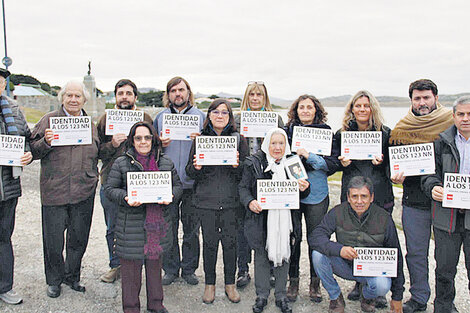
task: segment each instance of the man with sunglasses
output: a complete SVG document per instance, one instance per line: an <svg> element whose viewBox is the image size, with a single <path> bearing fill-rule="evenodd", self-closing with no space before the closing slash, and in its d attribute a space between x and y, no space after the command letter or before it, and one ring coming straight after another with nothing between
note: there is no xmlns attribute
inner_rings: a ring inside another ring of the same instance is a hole
<svg viewBox="0 0 470 313"><path fill-rule="evenodd" d="M109 255L109 264L110 270L100 276L100 280L106 283L113 283L119 277L120 271L120 264L118 256L114 253L115 239L115 227L118 209L105 195L103 186L105 185L108 175L115 160L125 152L125 143L127 139L127 134L119 133L112 135L105 135L106 125L106 113L100 117L97 127L98 129L98 134L100 141L100 148L99 157L102 161L102 165L100 173L101 182L100 197L100 201L104 211L106 226L107 226L106 237ZM114 91L116 103L114 109L121 110L136 110L136 105L138 93L135 83L128 79L121 79L116 83ZM146 112L143 119L151 124L153 120Z"/></svg>
<svg viewBox="0 0 470 313"><path fill-rule="evenodd" d="M198 279L194 273L199 264L200 251L199 234L200 222L194 206L192 202L192 189L194 181L187 176L185 168L188 161L190 151L193 139L201 133L190 133L191 140L172 140L171 138L162 136L163 118L165 114L178 114L195 115L200 116L200 122L199 129L201 130L205 118L205 114L194 106L194 96L188 83L183 77L174 77L167 84L166 90L163 97L163 101L166 108L157 115L154 121L155 130L160 134L164 153L170 157L176 168L179 176L183 184L183 195L179 203L176 204L172 221L172 229L173 243L169 250L164 252L163 267L165 274L162 281L162 285L169 285L179 276L181 268L181 276L188 284L195 285L199 283ZM183 227L182 258L180 254L178 239L178 228L180 217Z"/></svg>

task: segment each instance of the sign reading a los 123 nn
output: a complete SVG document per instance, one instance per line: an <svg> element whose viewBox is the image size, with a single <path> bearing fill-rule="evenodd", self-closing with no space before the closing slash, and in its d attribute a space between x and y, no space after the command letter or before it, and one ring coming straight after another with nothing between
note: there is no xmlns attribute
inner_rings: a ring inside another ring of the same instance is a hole
<svg viewBox="0 0 470 313"><path fill-rule="evenodd" d="M332 141L333 133L331 129L307 127L294 126L292 142L292 151L295 152L300 148L304 148L306 151L321 155L330 156L331 154Z"/></svg>
<svg viewBox="0 0 470 313"><path fill-rule="evenodd" d="M144 117L144 111L117 109L106 109L106 124L105 135L109 135L122 134L128 135L131 128L134 124L138 122L143 121Z"/></svg>
<svg viewBox="0 0 470 313"><path fill-rule="evenodd" d="M299 209L299 191L298 184L297 180L266 180L258 179L257 182L257 200L263 210L268 209Z"/></svg>
<svg viewBox="0 0 470 313"><path fill-rule="evenodd" d="M76 117L50 117L50 128L53 132L53 139L50 146L82 145L92 144L91 123L91 116L78 116Z"/></svg>
<svg viewBox="0 0 470 313"><path fill-rule="evenodd" d="M444 192L443 199L442 203L443 207L454 208L466 209L470 209L470 175L463 174L445 173L444 178Z"/></svg>
<svg viewBox="0 0 470 313"><path fill-rule="evenodd" d="M398 248L380 248L358 247L354 247L354 248L359 256L353 260L353 276L379 277L397 277Z"/></svg>
<svg viewBox="0 0 470 313"><path fill-rule="evenodd" d="M0 165L9 166L22 166L21 163L20 158L24 155L25 137L21 136L5 135L0 135Z"/></svg>
<svg viewBox="0 0 470 313"><path fill-rule="evenodd" d="M237 165L237 149L238 145L237 141L237 137L233 136L197 136L196 139L196 161L197 165Z"/></svg>
<svg viewBox="0 0 470 313"><path fill-rule="evenodd" d="M142 203L172 202L172 177L170 171L153 171L151 172L127 172L127 188L128 196L131 201L138 201Z"/></svg>
<svg viewBox="0 0 470 313"><path fill-rule="evenodd" d="M404 176L412 176L432 174L435 174L435 169L434 148L433 143L426 143L424 144L420 144L399 146L389 147L390 170L392 176L398 173L404 172Z"/></svg>
<svg viewBox="0 0 470 313"><path fill-rule="evenodd" d="M201 117L199 115L181 114L164 114L162 124L162 136L165 138L169 138L172 140L191 140L190 134L194 133L200 133L200 121Z"/></svg>
<svg viewBox="0 0 470 313"><path fill-rule="evenodd" d="M345 131L341 133L341 155L349 159L354 160L371 160L382 155L382 132L378 131Z"/></svg>
<svg viewBox="0 0 470 313"><path fill-rule="evenodd" d="M241 134L245 137L251 137L264 138L267 132L272 128L278 128L278 113L269 111L241 111L241 117L240 122Z"/></svg>

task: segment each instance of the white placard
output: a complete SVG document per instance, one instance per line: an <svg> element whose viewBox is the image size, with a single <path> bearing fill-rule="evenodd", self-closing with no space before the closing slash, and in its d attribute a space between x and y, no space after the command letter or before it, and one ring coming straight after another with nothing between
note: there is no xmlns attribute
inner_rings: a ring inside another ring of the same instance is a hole
<svg viewBox="0 0 470 313"><path fill-rule="evenodd" d="M200 127L200 121L201 117L199 115L179 114L163 114L162 127L162 136L166 138L170 138L172 140L191 140L190 133L199 133L201 128Z"/></svg>
<svg viewBox="0 0 470 313"><path fill-rule="evenodd" d="M295 180L257 180L257 200L263 210L268 209L299 209L299 191L298 182Z"/></svg>
<svg viewBox="0 0 470 313"><path fill-rule="evenodd" d="M197 136L196 139L196 149L197 165L237 165L237 149L238 145L237 141L237 137L233 136Z"/></svg>
<svg viewBox="0 0 470 313"><path fill-rule="evenodd" d="M250 137L265 138L266 134L270 129L278 127L278 113L269 111L241 111L241 118L240 122L241 134L245 137Z"/></svg>
<svg viewBox="0 0 470 313"><path fill-rule="evenodd" d="M297 154L286 159L287 160L283 163L285 164L285 168L290 179L295 179L293 180L302 179L307 179L308 177L307 173L305 169L299 156Z"/></svg>
<svg viewBox="0 0 470 313"><path fill-rule="evenodd" d="M142 203L154 203L166 201L171 203L172 199L172 175L170 171L152 171L150 172L127 172L127 188L128 196L131 201L138 201Z"/></svg>
<svg viewBox="0 0 470 313"><path fill-rule="evenodd" d="M341 155L349 159L354 160L372 160L376 156L380 157L382 154L382 132L378 131L345 131L341 133Z"/></svg>
<svg viewBox="0 0 470 313"><path fill-rule="evenodd" d="M115 109L106 109L106 122L105 135L125 134L127 136L132 126L136 123L144 120L144 112L135 110Z"/></svg>
<svg viewBox="0 0 470 313"><path fill-rule="evenodd" d="M435 170L434 147L432 143L427 143L421 144L399 146L389 147L389 155L391 176L399 173L404 172L404 176L412 176L434 174Z"/></svg>
<svg viewBox="0 0 470 313"><path fill-rule="evenodd" d="M470 175L462 174L445 173L444 178L444 193L442 205L443 207L454 208L466 209L470 209Z"/></svg>
<svg viewBox="0 0 470 313"><path fill-rule="evenodd" d="M24 136L4 135L0 135L0 165L13 166L22 166L20 159L24 154L25 138Z"/></svg>
<svg viewBox="0 0 470 313"><path fill-rule="evenodd" d="M292 143L292 151L295 152L300 148L303 148L309 152L311 152L320 155L330 156L331 152L333 133L334 132L330 129L307 127L294 126L293 132Z"/></svg>
<svg viewBox="0 0 470 313"><path fill-rule="evenodd" d="M53 139L50 146L82 145L92 144L91 116L79 116L77 117L50 117L50 128L53 132Z"/></svg>
<svg viewBox="0 0 470 313"><path fill-rule="evenodd" d="M380 277L397 277L398 252L398 248L377 248L359 247L355 247L358 257L353 260L353 276Z"/></svg>

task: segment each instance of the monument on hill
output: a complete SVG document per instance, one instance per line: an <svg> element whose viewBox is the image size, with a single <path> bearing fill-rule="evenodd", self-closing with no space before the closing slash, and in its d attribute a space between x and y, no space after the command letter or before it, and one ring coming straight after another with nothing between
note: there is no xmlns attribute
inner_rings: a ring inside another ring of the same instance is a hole
<svg viewBox="0 0 470 313"><path fill-rule="evenodd" d="M104 111L105 107L104 101L98 101L102 99L97 99L97 94L96 85L95 81L94 76L91 75L91 61L89 61L88 66L88 71L86 76L84 76L83 82L88 91L89 91L90 97L84 107L84 108L88 115L92 116L94 120L99 117Z"/></svg>

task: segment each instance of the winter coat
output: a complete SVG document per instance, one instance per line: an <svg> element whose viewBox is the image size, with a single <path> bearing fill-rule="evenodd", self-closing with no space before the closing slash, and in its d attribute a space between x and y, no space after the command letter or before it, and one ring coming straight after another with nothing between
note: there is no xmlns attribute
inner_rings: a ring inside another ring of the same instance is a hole
<svg viewBox="0 0 470 313"><path fill-rule="evenodd" d="M136 159L134 148L132 148L123 155L117 158L114 162L108 176L104 189L106 196L114 203L118 206L118 214L116 224L116 253L120 258L129 259L144 259L144 248L147 238L144 226L146 215L146 204L135 207L129 206L125 198L127 195L127 172L136 172L143 171L143 167ZM177 203L182 195L182 186L172 161L158 149L155 157L159 171L172 171L172 190L174 198L171 204L167 206L163 206L163 216L169 227L173 224L168 222L170 217L169 207ZM171 238L172 229L168 228L167 235L160 243L165 252L172 245Z"/></svg>

